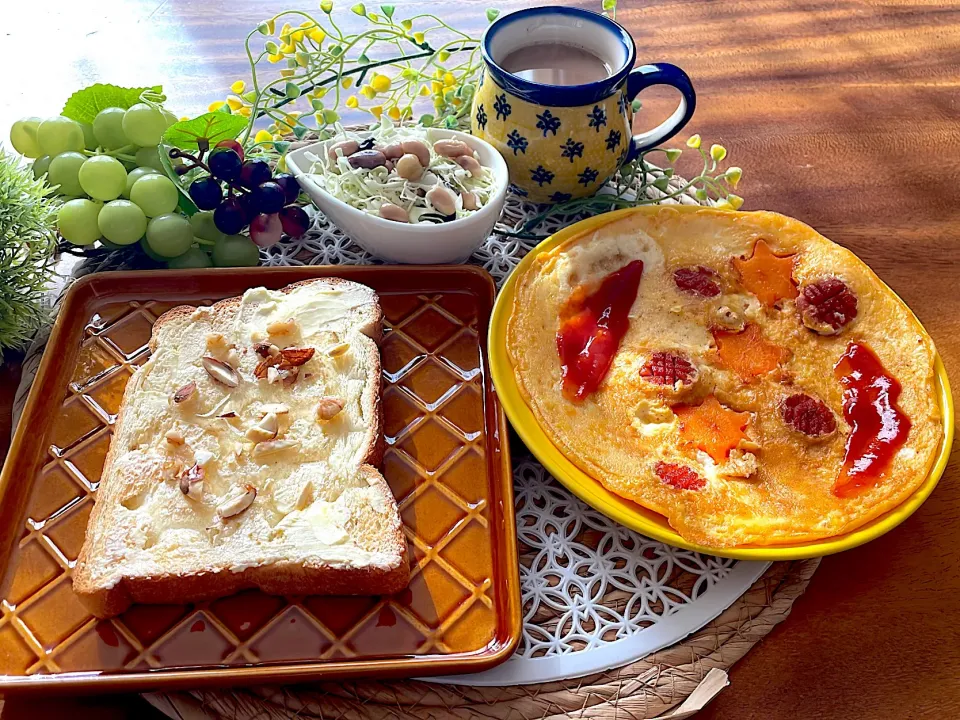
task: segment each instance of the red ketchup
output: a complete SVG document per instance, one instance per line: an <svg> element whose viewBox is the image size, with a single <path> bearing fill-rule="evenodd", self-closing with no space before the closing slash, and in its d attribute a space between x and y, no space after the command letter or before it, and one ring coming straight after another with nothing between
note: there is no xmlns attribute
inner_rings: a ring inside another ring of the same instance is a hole
<svg viewBox="0 0 960 720"><path fill-rule="evenodd" d="M629 325L628 313L636 298L643 270L643 261L636 260L605 277L599 286L590 294L578 290L573 293L561 311L560 328L557 334L557 346L561 364L564 396L573 401L581 401L596 390L606 375Z"/></svg>
<svg viewBox="0 0 960 720"><path fill-rule="evenodd" d="M834 368L835 375L843 386L843 415L852 430L847 440L843 465L833 489L834 494L839 497L851 497L860 488L877 482L889 466L894 455L904 443L911 427L910 420L896 404L901 391L901 384L888 374L876 355L868 347L852 341Z"/></svg>

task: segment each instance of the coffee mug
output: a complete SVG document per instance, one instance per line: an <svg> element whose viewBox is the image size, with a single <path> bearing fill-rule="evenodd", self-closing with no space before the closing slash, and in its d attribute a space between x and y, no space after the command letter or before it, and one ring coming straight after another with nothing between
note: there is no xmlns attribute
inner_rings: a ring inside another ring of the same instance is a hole
<svg viewBox="0 0 960 720"><path fill-rule="evenodd" d="M608 17L582 9L550 6L524 9L498 18L487 30L480 46L485 65L484 78L472 105L472 133L495 146L506 159L514 189L533 202L557 202L594 194L621 165L635 158L641 152L667 140L681 130L695 112L696 96L689 77L679 67L665 63L646 64L633 70L637 49L629 32ZM523 48L547 44L565 45L598 58L610 70L603 79L582 84L568 85L545 84L524 78L503 68L503 59ZM650 131L631 136L632 101L643 89L657 84L675 87L682 95L679 105L668 119Z"/></svg>

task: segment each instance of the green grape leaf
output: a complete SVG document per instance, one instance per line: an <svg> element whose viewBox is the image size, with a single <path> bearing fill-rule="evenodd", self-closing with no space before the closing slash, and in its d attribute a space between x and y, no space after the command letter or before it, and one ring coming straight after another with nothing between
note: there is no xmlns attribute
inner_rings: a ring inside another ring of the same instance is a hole
<svg viewBox="0 0 960 720"><path fill-rule="evenodd" d="M292 131L294 135L298 140L302 140L309 131L307 127L298 124L292 127Z"/></svg>
<svg viewBox="0 0 960 720"><path fill-rule="evenodd" d="M238 115L226 114L219 112L211 112L186 121L180 121L167 128L162 139L164 144L183 149L208 149L221 140L234 139L247 126L248 122L244 117Z"/></svg>
<svg viewBox="0 0 960 720"><path fill-rule="evenodd" d="M130 88L98 83L75 92L67 100L61 112L62 115L81 123L92 123L99 112L110 107L119 107L123 109L127 109L140 102L141 94L148 90L159 95L162 91L162 86Z"/></svg>
<svg viewBox="0 0 960 720"><path fill-rule="evenodd" d="M488 22L492 22L499 16L501 11L495 8L488 8L486 11L486 15Z"/></svg>
<svg viewBox="0 0 960 720"><path fill-rule="evenodd" d="M395 10L395 5L381 5L380 8L384 15L388 18L392 18L394 14Z"/></svg>

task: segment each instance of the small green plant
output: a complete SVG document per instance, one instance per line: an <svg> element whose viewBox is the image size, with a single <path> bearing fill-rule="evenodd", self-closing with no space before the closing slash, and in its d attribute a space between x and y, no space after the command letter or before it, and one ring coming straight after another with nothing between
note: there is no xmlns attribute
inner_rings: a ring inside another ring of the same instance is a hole
<svg viewBox="0 0 960 720"><path fill-rule="evenodd" d="M5 350L22 347L46 321L47 315L40 301L53 274L54 253L58 242L54 231L59 203L53 196L53 191L41 180L35 179L30 168L21 164L18 156L5 152L0 146L0 358Z"/></svg>

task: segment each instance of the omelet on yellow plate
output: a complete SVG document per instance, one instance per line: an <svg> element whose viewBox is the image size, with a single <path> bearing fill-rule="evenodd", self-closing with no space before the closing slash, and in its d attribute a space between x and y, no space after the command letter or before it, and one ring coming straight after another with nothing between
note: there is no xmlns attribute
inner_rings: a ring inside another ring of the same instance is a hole
<svg viewBox="0 0 960 720"><path fill-rule="evenodd" d="M735 212L663 206L642 209L540 254L518 281L508 328L508 352L521 393L545 432L565 455L612 492L662 514L686 540L715 547L803 542L849 532L899 504L923 482L933 463L944 429L936 393L933 342L906 306L855 256L795 219L768 212Z"/></svg>

